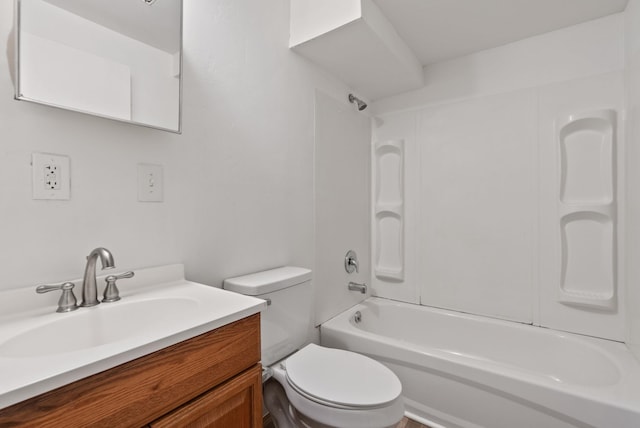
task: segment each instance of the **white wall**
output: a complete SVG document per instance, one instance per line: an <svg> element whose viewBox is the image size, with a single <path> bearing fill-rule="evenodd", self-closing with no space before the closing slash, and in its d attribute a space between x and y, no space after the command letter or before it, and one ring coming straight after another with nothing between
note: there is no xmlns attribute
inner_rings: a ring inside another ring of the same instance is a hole
<svg viewBox="0 0 640 428"><path fill-rule="evenodd" d="M425 86L421 89L378 100L372 105L374 113L381 114L415 108L426 105L466 98L527 88L620 70L623 66L624 58L624 50L622 40L623 14L615 14L607 17L548 33L484 51L425 67Z"/></svg>
<svg viewBox="0 0 640 428"><path fill-rule="evenodd" d="M627 116L627 150L626 154L627 166L627 247L627 319L627 343L640 359L640 265L638 261L640 257L640 184L640 130L640 0L630 0L625 14L626 76L625 88Z"/></svg>
<svg viewBox="0 0 640 428"><path fill-rule="evenodd" d="M291 0L290 42L290 46L294 46L351 22L361 17L361 0Z"/></svg>
<svg viewBox="0 0 640 428"><path fill-rule="evenodd" d="M560 280L558 206L556 164L559 151L555 130L557 120L569 114L608 108L623 112L623 16L619 14L426 68L427 85L421 90L375 102L374 109L379 114L374 126L374 142L403 137L407 144L406 181L407 185L406 260L407 276L401 284L373 278L374 294L437 306L622 340L624 335L624 286L620 285L616 309L607 312L565 305L557 302ZM624 151L621 134L617 148L621 161ZM624 283L620 271L619 284Z"/></svg>
<svg viewBox="0 0 640 428"><path fill-rule="evenodd" d="M424 109L418 113L418 141L420 148L419 169L421 173L420 200L419 244L418 249L421 302L426 304L532 323L532 303L534 299L532 259L535 255L534 227L536 212L535 188L536 130L536 93L527 90Z"/></svg>
<svg viewBox="0 0 640 428"><path fill-rule="evenodd" d="M318 91L316 95L315 182L315 227L316 269L315 280L316 324L320 324L361 301L367 296L347 289L349 281L370 284L370 259L369 184L370 175L369 148L371 137L370 118L363 112L358 112L353 105L347 105ZM354 250L358 256L359 272L348 274L344 267L344 257L348 250Z"/></svg>
<svg viewBox="0 0 640 428"><path fill-rule="evenodd" d="M87 253L96 246L105 246L113 252L118 270L185 261L188 278L220 287L223 278L286 264L314 267L313 182L314 95L317 88L342 100L349 91L341 84L288 50L288 1L191 0L184 2L184 74L183 135L177 135L14 100L7 55L0 58L0 243L1 290L81 277ZM32 152L62 153L71 157L72 200L68 201L32 201L30 156ZM140 162L163 164L165 189L164 203L138 203L136 195L136 165ZM12 26L13 0L0 0L0 36L11 49L9 37Z"/></svg>

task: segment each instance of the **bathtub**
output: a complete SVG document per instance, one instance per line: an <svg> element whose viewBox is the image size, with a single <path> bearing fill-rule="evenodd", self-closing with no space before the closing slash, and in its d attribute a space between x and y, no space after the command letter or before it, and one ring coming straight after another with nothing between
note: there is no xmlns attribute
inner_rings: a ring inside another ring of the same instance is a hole
<svg viewBox="0 0 640 428"><path fill-rule="evenodd" d="M350 350L370 356L386 365L396 373L402 382L407 415L411 418L431 426L505 428L565 428L569 427L640 428L640 364L622 343L566 333L527 325L375 298L370 298L321 325L321 343L326 346Z"/></svg>

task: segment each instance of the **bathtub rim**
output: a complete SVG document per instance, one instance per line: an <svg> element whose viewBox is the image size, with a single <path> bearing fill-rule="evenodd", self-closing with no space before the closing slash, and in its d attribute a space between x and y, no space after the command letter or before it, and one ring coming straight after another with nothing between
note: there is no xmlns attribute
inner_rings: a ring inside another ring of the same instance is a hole
<svg viewBox="0 0 640 428"><path fill-rule="evenodd" d="M415 358L405 363L422 366L416 355L426 358L435 365L428 369L445 375L451 373L470 382L486 385L512 396L544 407L579 421L584 421L584 409L577 405L577 400L585 401L591 405L586 412L596 416L596 408L607 414L614 409L640 417L640 366L624 343L543 328L536 326L403 302L376 297L371 297L322 324L320 328L321 344L324 336L338 332L349 335L356 339L356 345L366 348L369 343L376 343L382 351L363 352L355 347L344 348L357 352L361 352L373 358L403 361L394 354L394 347L404 348ZM494 367L481 364L469 364L469 360L452 358L452 354L435 351L409 342L387 337L358 328L352 321L352 315L357 311L367 310L368 305L380 305L395 306L434 313L438 315L451 315L464 319L502 325L519 329L540 331L563 339L568 338L596 348L600 352L607 356L620 372L620 379L614 384L602 386L576 385L565 383L551 382L540 374L527 374L518 370L506 370L497 363ZM549 393L558 395L558 400L550 400L546 397ZM568 409L558 405L561 401L573 409ZM386 355L377 355L383 351Z"/></svg>

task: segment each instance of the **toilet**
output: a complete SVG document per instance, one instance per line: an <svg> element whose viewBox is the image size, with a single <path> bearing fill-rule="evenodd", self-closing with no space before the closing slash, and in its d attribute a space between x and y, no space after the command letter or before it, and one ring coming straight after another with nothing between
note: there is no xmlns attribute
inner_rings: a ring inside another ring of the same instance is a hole
<svg viewBox="0 0 640 428"><path fill-rule="evenodd" d="M368 357L350 351L328 348L309 343L313 333L313 297L310 270L298 267L283 267L224 280L223 288L232 291L266 300L269 306L261 315L261 340L264 390L264 402L279 428L302 427L382 428L395 426L403 417L404 407L401 395L402 389L400 381L392 371L380 363Z"/></svg>

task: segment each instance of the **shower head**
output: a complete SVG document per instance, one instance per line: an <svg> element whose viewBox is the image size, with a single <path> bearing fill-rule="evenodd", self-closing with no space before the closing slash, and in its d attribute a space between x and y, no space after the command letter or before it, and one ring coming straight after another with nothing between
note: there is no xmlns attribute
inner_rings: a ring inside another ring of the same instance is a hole
<svg viewBox="0 0 640 428"><path fill-rule="evenodd" d="M352 103L356 104L358 111L362 111L367 108L367 104L363 101L352 94L349 94L348 97L349 102Z"/></svg>

